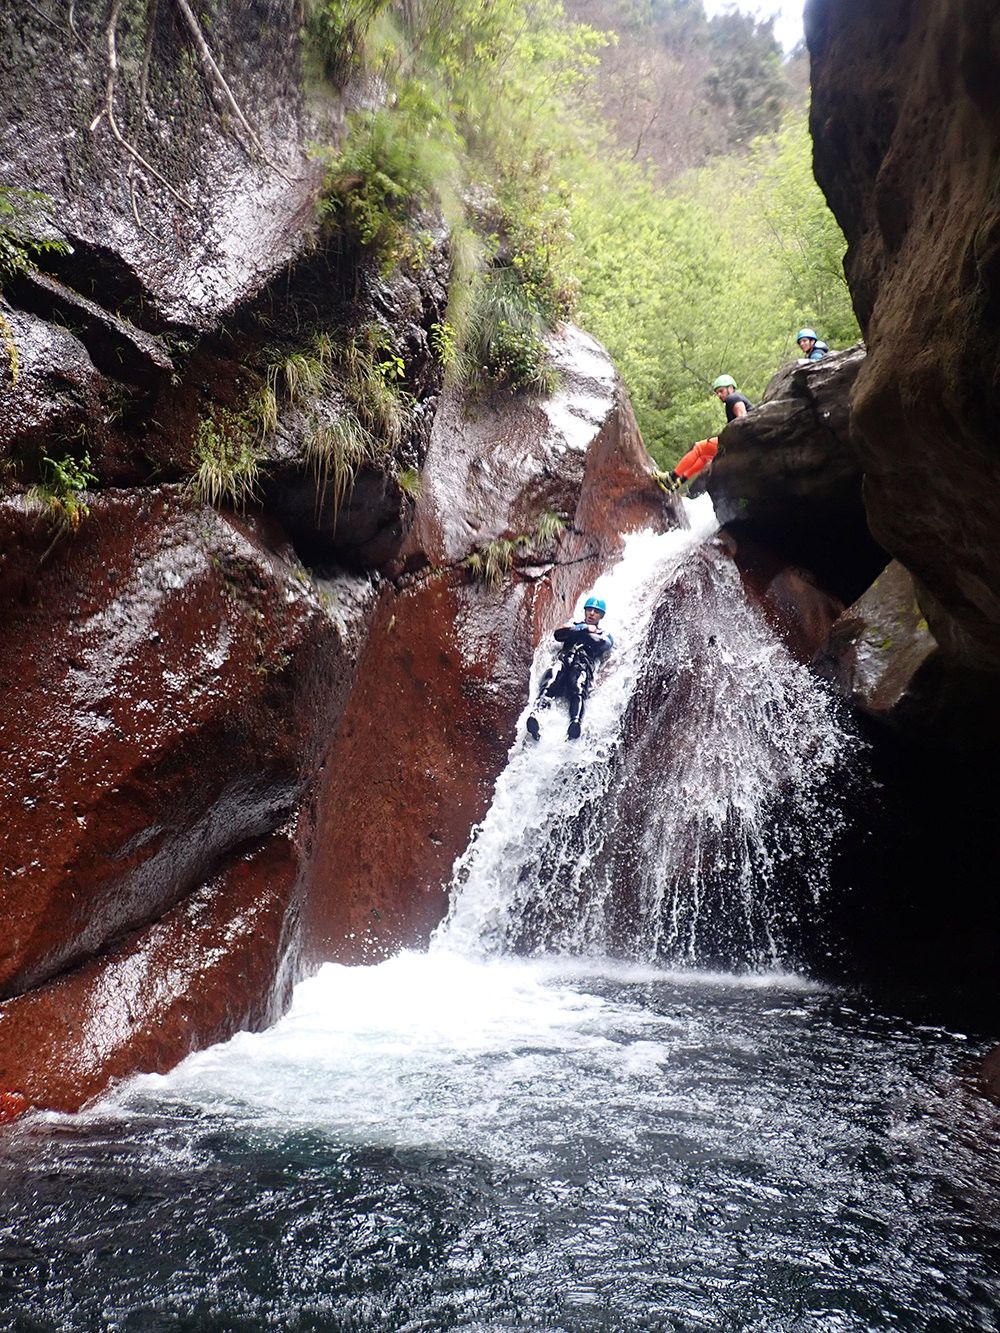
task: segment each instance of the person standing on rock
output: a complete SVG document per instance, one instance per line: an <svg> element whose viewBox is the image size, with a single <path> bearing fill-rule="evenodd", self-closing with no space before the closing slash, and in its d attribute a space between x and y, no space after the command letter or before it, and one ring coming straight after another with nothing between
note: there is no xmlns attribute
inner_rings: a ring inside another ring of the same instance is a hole
<svg viewBox="0 0 1000 1333"><path fill-rule="evenodd" d="M800 349L801 356L804 360L812 362L822 360L829 351L828 344L818 339L817 333L812 328L803 328L796 334L796 341Z"/></svg>
<svg viewBox="0 0 1000 1333"><path fill-rule="evenodd" d="M718 451L718 437L710 437L696 443L669 472L653 471L653 477L662 488L669 493L678 491L683 485L689 482L714 459ZM728 375L721 375L713 383L712 392L719 398L726 410L727 423L746 415L753 405L737 388L734 379Z"/></svg>
<svg viewBox="0 0 1000 1333"><path fill-rule="evenodd" d="M567 739L577 739L580 735L584 707L591 688L596 667L609 653L613 645L613 636L600 628L600 622L607 610L604 600L591 596L585 601L583 621L571 621L554 630L554 637L562 646L557 662L546 672L536 697L535 708L527 720L527 731L534 740L539 740L540 728L536 713L548 708L553 698L564 697L568 700L570 718Z"/></svg>

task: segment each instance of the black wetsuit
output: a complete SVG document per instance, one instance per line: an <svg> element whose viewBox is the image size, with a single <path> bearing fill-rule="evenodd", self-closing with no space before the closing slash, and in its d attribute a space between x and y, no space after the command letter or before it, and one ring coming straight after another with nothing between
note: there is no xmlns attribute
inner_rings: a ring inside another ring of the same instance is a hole
<svg viewBox="0 0 1000 1333"><path fill-rule="evenodd" d="M536 701L537 708L546 708L553 697L565 697L569 705L570 725L578 727L583 715L584 706L592 684L595 667L611 649L614 640L610 634L603 633L599 636L592 634L586 622L577 622L570 626L564 626L554 631L554 637L563 645L557 663L552 666L543 678Z"/></svg>
<svg viewBox="0 0 1000 1333"><path fill-rule="evenodd" d="M737 403L743 403L748 413L753 408L753 404L742 394L735 390L722 400L726 413L728 423L736 418L735 407Z"/></svg>

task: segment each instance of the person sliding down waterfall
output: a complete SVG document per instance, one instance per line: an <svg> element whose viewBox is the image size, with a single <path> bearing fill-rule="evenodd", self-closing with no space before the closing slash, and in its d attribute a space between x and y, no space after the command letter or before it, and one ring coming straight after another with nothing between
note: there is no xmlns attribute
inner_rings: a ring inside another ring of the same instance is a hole
<svg viewBox="0 0 1000 1333"><path fill-rule="evenodd" d="M585 601L583 621L569 622L554 631L554 638L562 644L558 660L547 672L541 683L535 702L535 711L547 710L553 698L564 697L568 700L570 718L567 739L577 739L580 735L584 706L592 685L595 667L611 651L614 637L600 628L600 621L606 613L606 603L602 600L592 596ZM538 740L540 729L537 717L533 711L527 720L527 730L533 739Z"/></svg>

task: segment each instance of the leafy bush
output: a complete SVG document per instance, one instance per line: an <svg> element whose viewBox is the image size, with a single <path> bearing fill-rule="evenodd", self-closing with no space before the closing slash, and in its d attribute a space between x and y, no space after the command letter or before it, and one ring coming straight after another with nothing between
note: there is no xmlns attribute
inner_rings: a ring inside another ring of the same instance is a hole
<svg viewBox="0 0 1000 1333"><path fill-rule="evenodd" d="M842 270L843 238L811 174L809 141L804 112L789 117L779 137L758 141L747 158L725 158L682 176L669 192L654 186L644 170L620 158L582 167L581 187L574 196L573 226L579 258L581 322L609 347L630 392L644 439L660 466L671 467L694 440L717 433L725 418L709 387L716 375L728 372L754 401L780 366L798 355L793 333L804 323L813 324L833 347L848 345L859 336Z"/></svg>
<svg viewBox="0 0 1000 1333"><path fill-rule="evenodd" d="M406 83L391 106L351 114L347 135L340 151L318 150L327 167L320 208L321 215L338 227L347 240L373 255L384 272L420 256L420 241L414 233L414 220L419 211L452 189L456 174L453 132L440 115L436 104L414 83Z"/></svg>
<svg viewBox="0 0 1000 1333"><path fill-rule="evenodd" d="M465 353L468 361L470 382L474 385L487 383L512 389L527 389L544 393L552 392L556 383L556 374L549 361L543 338L543 321L525 289L508 269L496 269L485 274L477 287L470 315Z"/></svg>
<svg viewBox="0 0 1000 1333"><path fill-rule="evenodd" d="M368 44L367 39L372 23L387 8L388 0L307 0L305 7L305 20L304 31L307 49L314 54L324 74L336 84L342 83L356 66L364 63Z"/></svg>

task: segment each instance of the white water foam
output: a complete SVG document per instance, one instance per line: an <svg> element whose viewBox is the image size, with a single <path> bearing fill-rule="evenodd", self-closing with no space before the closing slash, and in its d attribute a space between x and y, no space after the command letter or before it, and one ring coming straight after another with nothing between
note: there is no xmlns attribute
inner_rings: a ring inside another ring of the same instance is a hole
<svg viewBox="0 0 1000 1333"><path fill-rule="evenodd" d="M525 725L542 677L555 660L559 646L549 640L535 654L528 697L506 767L499 777L490 809L455 868L450 913L436 934L434 944L471 955L505 951L510 945L510 927L518 912L518 886L537 882L537 857L544 845L549 850L545 874L559 880L582 914L582 936L593 940L605 906L585 890L594 845L575 837L575 828L590 813L599 818L614 771L612 759L622 745L621 721L642 668L647 635L660 590L682 567L685 557L716 531L718 524L708 495L685 504L690 526L663 534L645 531L627 536L619 563L595 583L592 593L604 599L609 607L604 626L617 638L607 663L601 666L586 710L583 733L576 742L566 742L567 712L559 700L540 714L541 734L538 743L527 739Z"/></svg>
<svg viewBox="0 0 1000 1333"><path fill-rule="evenodd" d="M290 1012L265 1033L244 1033L187 1059L172 1073L135 1078L91 1116L113 1115L122 1101L137 1115L148 1102L161 1117L166 1104L203 1106L217 1122L229 1118L265 1131L300 1126L333 1134L342 1143L471 1151L526 1169L540 1154L558 1150L559 1138L550 1144L550 1118L563 1119L569 1108L608 1133L608 1097L629 1086L653 1105L663 1095L662 1074L699 1039L716 1044L730 1040L716 1031L699 1036L701 1019L660 1014L634 1001L643 986L677 986L699 1006L698 991L735 994L769 992L786 1007L817 989L798 978L779 974L741 979L718 974L676 973L604 960L470 959L440 949L432 954L403 953L375 966L347 967L330 963L297 987ZM735 1055L746 1041L743 1034L732 1037Z"/></svg>
<svg viewBox="0 0 1000 1333"><path fill-rule="evenodd" d="M838 817L828 793L850 747L835 706L821 685L791 657L760 611L748 602L736 567L712 537L716 525L708 496L687 504L691 529L630 537L619 563L595 588L609 604L608 620L618 635L614 653L598 673L578 742L565 741L566 714L559 702L542 714L542 739L536 744L524 737L525 712L490 809L454 870L450 911L432 943L473 956L508 953L623 954L638 960L770 969L788 962L790 928L815 907ZM548 642L535 655L531 695L556 653Z"/></svg>

